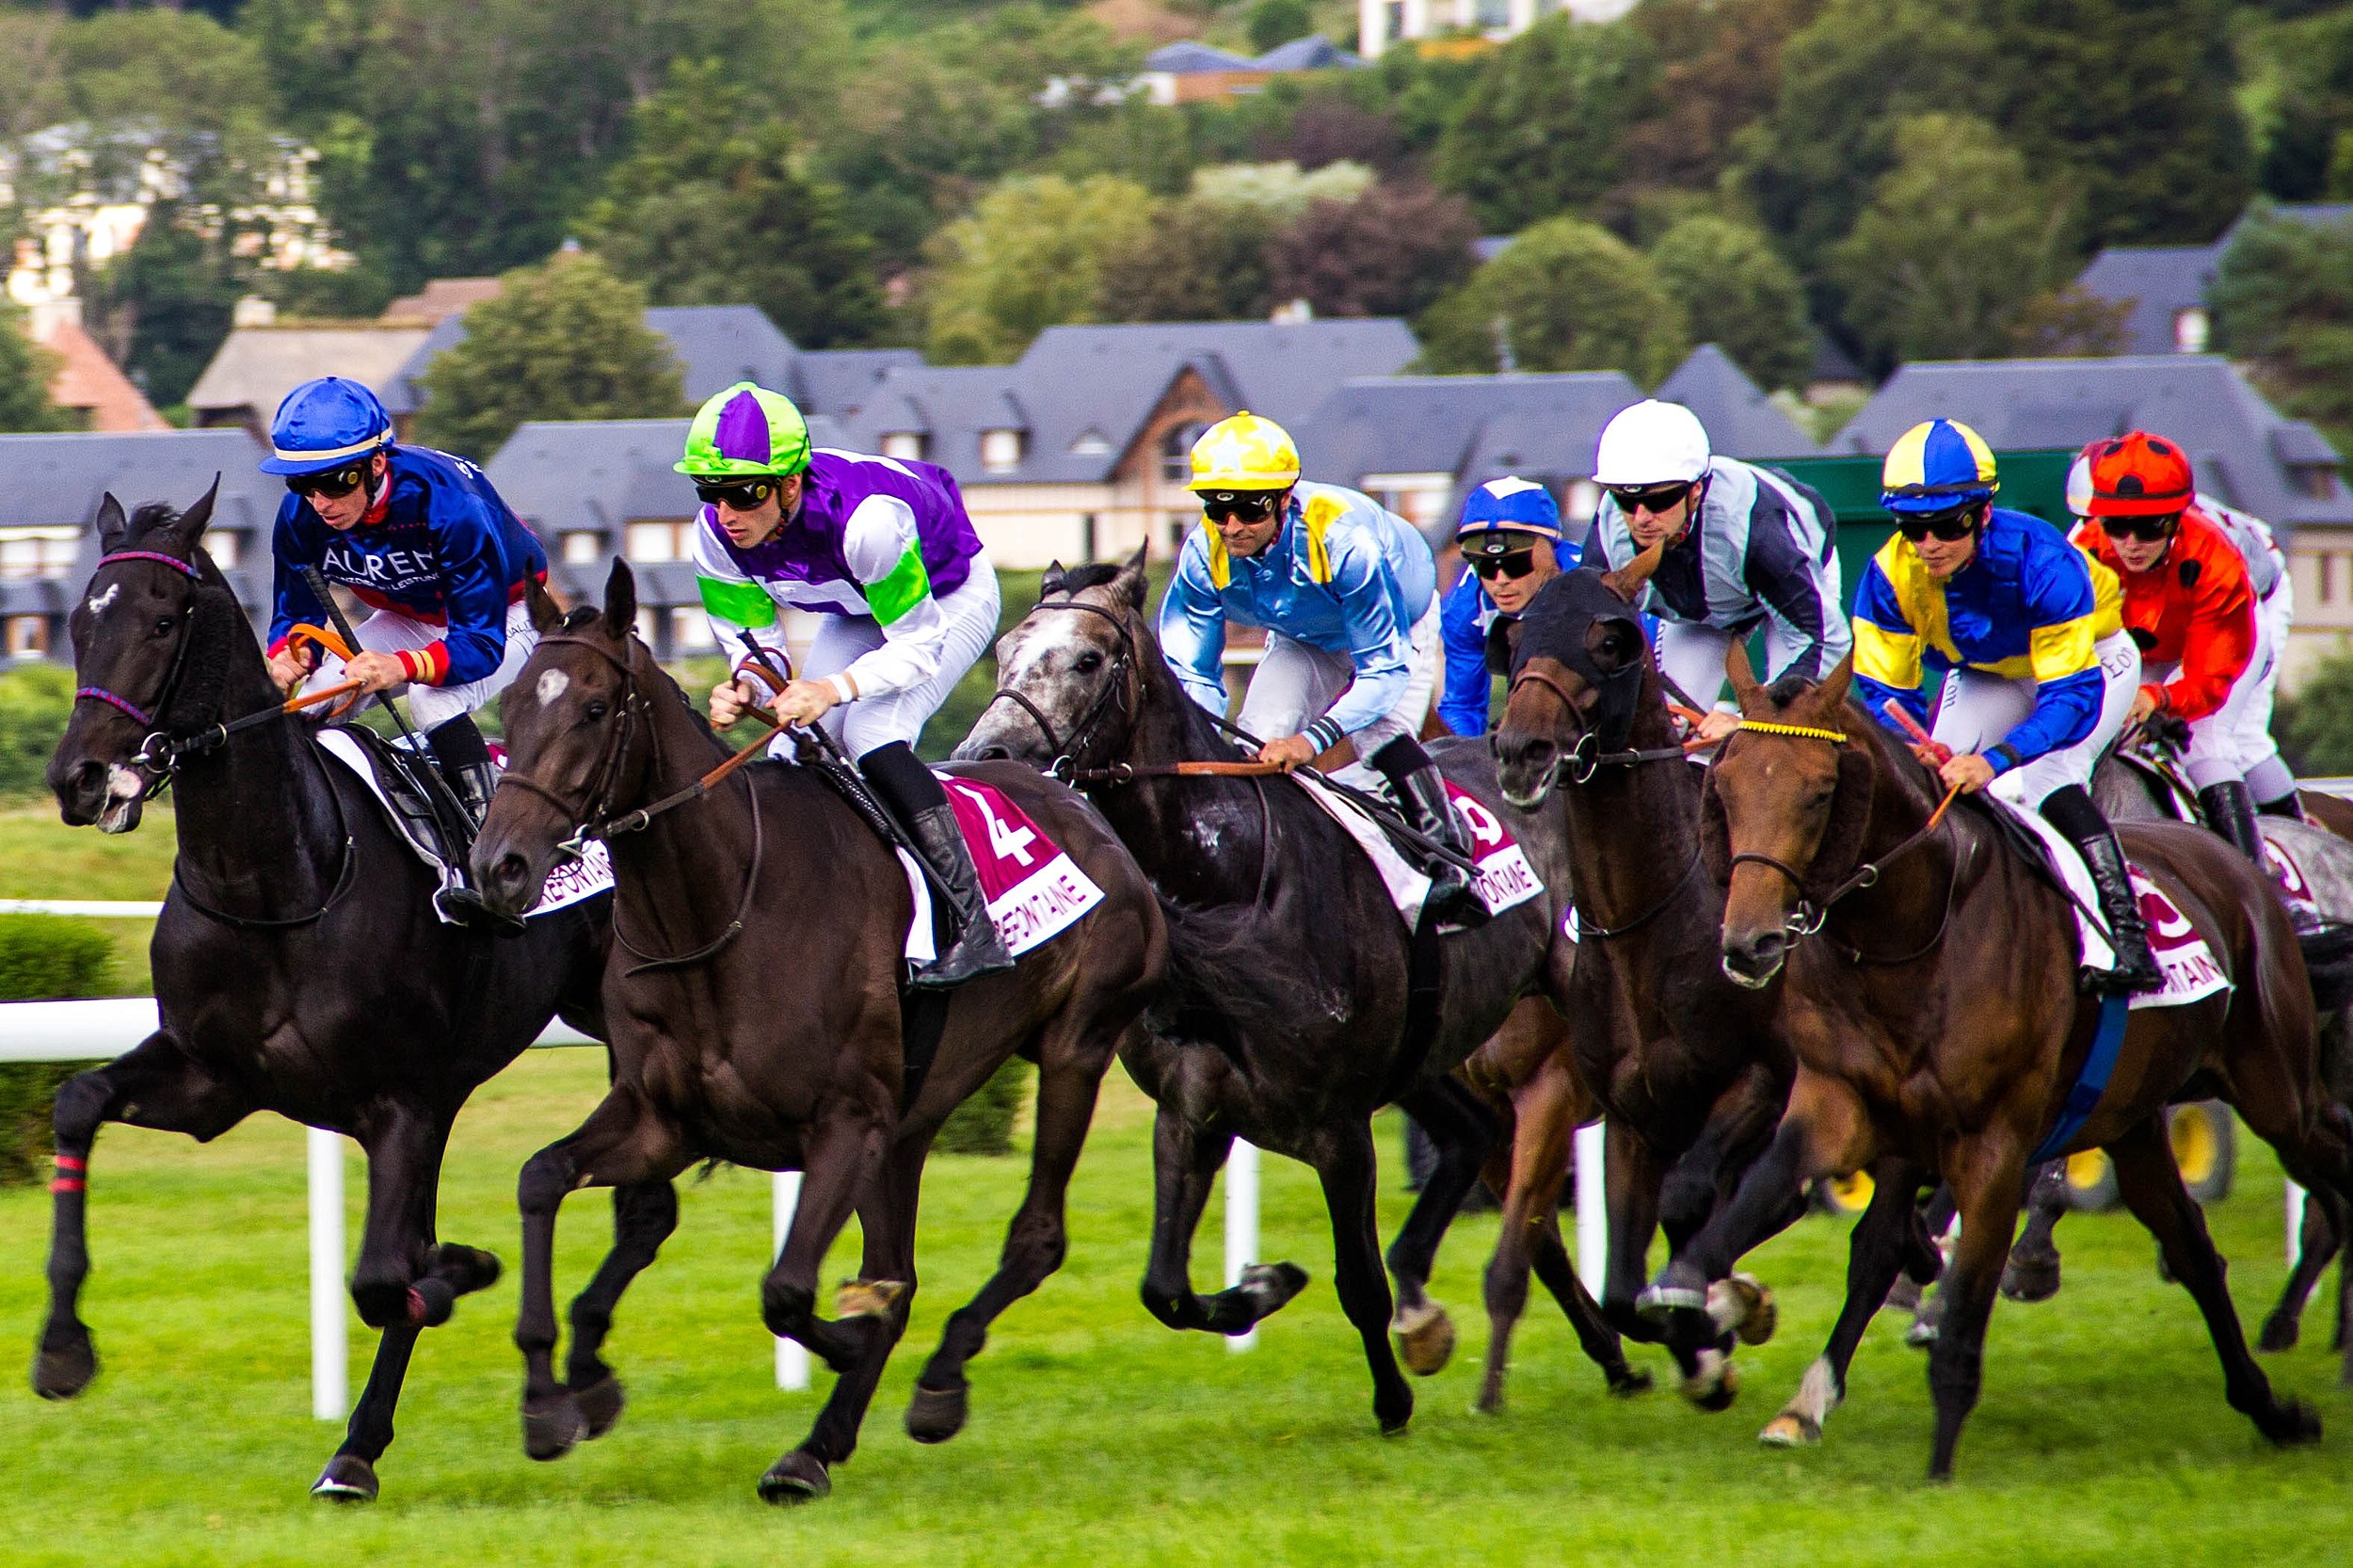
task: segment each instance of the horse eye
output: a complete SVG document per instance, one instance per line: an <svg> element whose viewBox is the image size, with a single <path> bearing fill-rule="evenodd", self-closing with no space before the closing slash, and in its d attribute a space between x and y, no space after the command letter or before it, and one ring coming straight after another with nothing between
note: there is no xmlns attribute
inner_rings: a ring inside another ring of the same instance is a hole
<svg viewBox="0 0 2353 1568"><path fill-rule="evenodd" d="M160 637L168 635L177 628L177 617L159 617L155 624L153 635Z"/></svg>
<svg viewBox="0 0 2353 1568"><path fill-rule="evenodd" d="M606 716L609 711L608 703L600 699L589 701L584 710L584 717L589 722L600 722Z"/></svg>
<svg viewBox="0 0 2353 1568"><path fill-rule="evenodd" d="M1098 652L1090 650L1080 655L1074 663L1074 672L1080 674L1089 674L1101 667L1104 662L1103 656Z"/></svg>

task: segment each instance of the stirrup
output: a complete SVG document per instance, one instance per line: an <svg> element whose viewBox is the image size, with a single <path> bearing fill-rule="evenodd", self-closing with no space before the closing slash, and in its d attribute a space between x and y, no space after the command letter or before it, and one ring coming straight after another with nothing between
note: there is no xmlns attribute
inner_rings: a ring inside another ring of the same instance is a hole
<svg viewBox="0 0 2353 1568"><path fill-rule="evenodd" d="M528 928L524 919L492 910L477 890L469 886L461 884L439 888L433 896L436 909L462 927L487 931L495 936L510 939L523 936Z"/></svg>

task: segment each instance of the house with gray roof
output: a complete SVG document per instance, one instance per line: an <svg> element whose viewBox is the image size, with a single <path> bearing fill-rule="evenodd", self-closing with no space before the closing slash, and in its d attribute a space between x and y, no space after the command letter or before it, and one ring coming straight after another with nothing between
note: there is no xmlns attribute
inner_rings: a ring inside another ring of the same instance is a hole
<svg viewBox="0 0 2353 1568"><path fill-rule="evenodd" d="M2215 356L2164 354L2106 359L1933 362L1904 365L1828 448L1834 454L1883 455L1903 431L1925 420L1945 416L1972 425L1995 450L2071 449L2139 427L2178 440L2192 458L2201 492L2266 520L2288 552L2297 596L2295 629L2283 671L2290 678L2353 632L2353 495L2340 476L2341 456L2315 427L2276 410L2232 362Z"/></svg>
<svg viewBox="0 0 2353 1568"><path fill-rule="evenodd" d="M1138 82L1152 104L1161 106L1226 100L1263 91L1268 83L1279 76L1322 70L1357 68L1365 61L1317 33L1288 41L1254 58L1191 40L1178 40L1147 54Z"/></svg>
<svg viewBox="0 0 2353 1568"><path fill-rule="evenodd" d="M429 336L427 328L408 321L359 321L331 323L252 323L232 328L189 392L188 404L197 424L207 427L237 426L262 439L280 403L296 386L318 376L336 374L363 383L390 404L396 394L397 376Z"/></svg>
<svg viewBox="0 0 2353 1568"><path fill-rule="evenodd" d="M2127 351L2136 355L2204 353L2212 336L2212 319L2206 298L2221 258L2255 212L2250 208L2216 240L2205 246L2111 247L2100 251L2078 277L2075 286L2095 298L2130 306L2125 321ZM2275 216L2315 227L2342 224L2353 216L2353 203L2277 204L2270 209Z"/></svg>
<svg viewBox="0 0 2353 1568"><path fill-rule="evenodd" d="M1817 443L1743 372L1734 360L1715 344L1703 344L1660 383L1656 397L1688 407L1699 417L1716 452L1746 461L1814 456L1819 449Z"/></svg>

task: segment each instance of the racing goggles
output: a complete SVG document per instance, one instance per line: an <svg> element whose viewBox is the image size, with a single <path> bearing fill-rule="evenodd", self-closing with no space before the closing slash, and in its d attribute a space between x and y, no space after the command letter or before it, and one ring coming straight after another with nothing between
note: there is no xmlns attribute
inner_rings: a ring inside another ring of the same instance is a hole
<svg viewBox="0 0 2353 1568"><path fill-rule="evenodd" d="M360 488L367 476L369 464L364 459L345 467L325 472L288 476L285 487L293 494L308 499L340 499Z"/></svg>
<svg viewBox="0 0 2353 1568"><path fill-rule="evenodd" d="M749 479L698 480L694 485L699 503L712 505L724 505L736 512L748 512L758 507L780 488L779 481L772 477Z"/></svg>
<svg viewBox="0 0 2353 1568"><path fill-rule="evenodd" d="M1513 580L1524 578L1534 570L1534 551L1530 549L1500 554L1482 554L1470 556L1471 570L1482 581L1491 581L1498 577Z"/></svg>
<svg viewBox="0 0 2353 1568"><path fill-rule="evenodd" d="M2177 528L2181 513L2150 516L2108 517L2098 520L2111 539L2128 539L2147 543L2158 542L2169 536Z"/></svg>
<svg viewBox="0 0 2353 1568"><path fill-rule="evenodd" d="M1615 486L1604 487L1625 513L1631 514L1639 509L1646 509L1655 515L1664 513L1683 502L1692 489L1696 480L1656 486Z"/></svg>
<svg viewBox="0 0 2353 1568"><path fill-rule="evenodd" d="M1283 491L1217 491L1205 493L1203 501L1204 514L1213 524L1230 520L1249 524L1260 523L1273 516Z"/></svg>
<svg viewBox="0 0 2353 1568"><path fill-rule="evenodd" d="M1961 505L1931 513L1903 513L1897 516L1896 528L1907 540L1916 545L1931 536L1943 542L1955 542L1969 536L1977 529L1979 503L1973 501Z"/></svg>

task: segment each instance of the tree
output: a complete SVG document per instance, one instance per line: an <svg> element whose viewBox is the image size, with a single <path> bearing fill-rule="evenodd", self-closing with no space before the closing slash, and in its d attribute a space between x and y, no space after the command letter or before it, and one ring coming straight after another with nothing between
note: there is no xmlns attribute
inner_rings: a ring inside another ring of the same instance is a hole
<svg viewBox="0 0 2353 1568"><path fill-rule="evenodd" d="M232 254L233 236L222 232L216 215L174 200L152 204L133 247L86 281L86 302L92 329L157 407L165 408L183 402L230 330L235 303L248 289L242 276L248 271Z"/></svg>
<svg viewBox="0 0 2353 1568"><path fill-rule="evenodd" d="M2319 424L2342 447L2353 441L2353 225L2309 226L2259 207L2224 253L2207 297L2215 318L2217 347L2246 363L2256 383L2286 411Z"/></svg>
<svg viewBox="0 0 2353 1568"><path fill-rule="evenodd" d="M1334 162L1306 173L1295 163L1284 161L1273 163L1217 165L1195 169L1192 182L1192 195L1205 202L1233 206L1248 205L1261 208L1278 221L1291 221L1316 201L1350 202L1372 187L1376 178L1370 168L1350 162Z"/></svg>
<svg viewBox="0 0 2353 1568"><path fill-rule="evenodd" d="M1630 25L1582 24L1564 12L1554 14L1492 54L1471 88L1461 96L1437 145L1433 168L1437 183L1468 198L1490 232L1512 232L1553 215L1580 208L1616 185L1625 169L1625 128L1657 112L1658 66L1649 37Z"/></svg>
<svg viewBox="0 0 2353 1568"><path fill-rule="evenodd" d="M2107 299L2092 296L2073 281L2061 289L2046 292L2027 301L2011 326L2009 350L2014 356L2029 358L2087 358L2121 355L2131 345L2129 320L2135 301Z"/></svg>
<svg viewBox="0 0 2353 1568"><path fill-rule="evenodd" d="M1716 216L1699 213L1675 223L1651 248L1650 259L1661 285L1685 308L1695 342L1715 342L1764 388L1796 386L1812 363L1812 342L1804 292L1796 273L1757 229Z"/></svg>
<svg viewBox="0 0 2353 1568"><path fill-rule="evenodd" d="M538 266L516 269L504 275L502 293L467 312L465 339L434 358L424 375L424 404L416 425L422 441L486 460L524 421L674 417L686 409L680 374L665 342L644 325L645 291L616 278L600 259L584 252L566 252Z"/></svg>
<svg viewBox="0 0 2353 1568"><path fill-rule="evenodd" d="M1659 62L1657 113L1625 127L1626 181L1640 189L1711 190L1733 161L1738 134L1771 111L1782 72L1782 54L1790 37L1818 14L1823 0L1643 0L1625 20L1650 39Z"/></svg>
<svg viewBox="0 0 2353 1568"><path fill-rule="evenodd" d="M50 402L48 389L57 367L56 357L25 337L20 312L0 305L0 432L37 432L65 428L68 421Z"/></svg>
<svg viewBox="0 0 2353 1568"><path fill-rule="evenodd" d="M1256 0L1247 16L1247 32L1252 48L1263 53L1313 32L1312 15L1306 0Z"/></svg>
<svg viewBox="0 0 2353 1568"><path fill-rule="evenodd" d="M1499 347L1507 344L1516 368L1531 371L1620 369L1645 385L1655 385L1688 353L1691 344L1682 309L1659 282L1645 257L1598 227L1566 216L1531 227L1456 290L1437 302L1417 322L1425 368L1441 373L1492 372L1501 368Z"/></svg>
<svg viewBox="0 0 2353 1568"><path fill-rule="evenodd" d="M1417 180L1372 184L1353 201L1317 200L1273 239L1267 254L1273 298L1279 301L1305 298L1321 316L1409 315L1419 312L1471 273L1475 260L1470 248L1479 232L1466 201Z"/></svg>
<svg viewBox="0 0 2353 1568"><path fill-rule="evenodd" d="M1866 350L1884 365L1899 360L1987 358L2004 353L2021 312L2034 296L2062 284L2074 266L2075 205L2069 197L2029 177L2024 159L1982 121L1962 116L1925 115L1906 119L1896 131L1898 164L1875 183L1869 204L1828 257L1829 270L1848 297L1848 314Z"/></svg>
<svg viewBox="0 0 2353 1568"><path fill-rule="evenodd" d="M1103 254L1095 313L1108 321L1194 321L1264 317L1273 301L1269 287L1268 252L1278 224L1264 207L1236 206L1190 199L1166 205L1153 222L1137 228Z"/></svg>
<svg viewBox="0 0 2353 1568"><path fill-rule="evenodd" d="M934 359L942 362L1000 362L1016 357L1037 332L1049 325L1092 320L1105 257L1129 246L1152 218L1153 199L1141 185L1112 177L1097 176L1075 183L1051 175L1009 179L990 192L971 215L944 228L926 249L934 264L929 303L928 343Z"/></svg>
<svg viewBox="0 0 2353 1568"><path fill-rule="evenodd" d="M821 348L871 342L883 328L886 314L872 268L874 245L851 223L840 187L810 177L792 129L779 120L759 121L747 93L726 83L716 62L680 62L661 92L635 112L635 152L616 168L586 220L585 240L620 274L645 285L656 304L674 305L752 303L802 346Z"/></svg>
<svg viewBox="0 0 2353 1568"><path fill-rule="evenodd" d="M2299 680L2293 703L2283 705L2282 745L2300 774L2326 776L2353 773L2353 654L2338 651L2325 656Z"/></svg>
<svg viewBox="0 0 2353 1568"><path fill-rule="evenodd" d="M2353 127L2353 10L2333 8L2327 13L2270 31L2257 47L2259 73L2274 83L2263 128L2259 180L2263 191L2282 200L2301 201L2353 189L2353 151L2344 141Z"/></svg>

